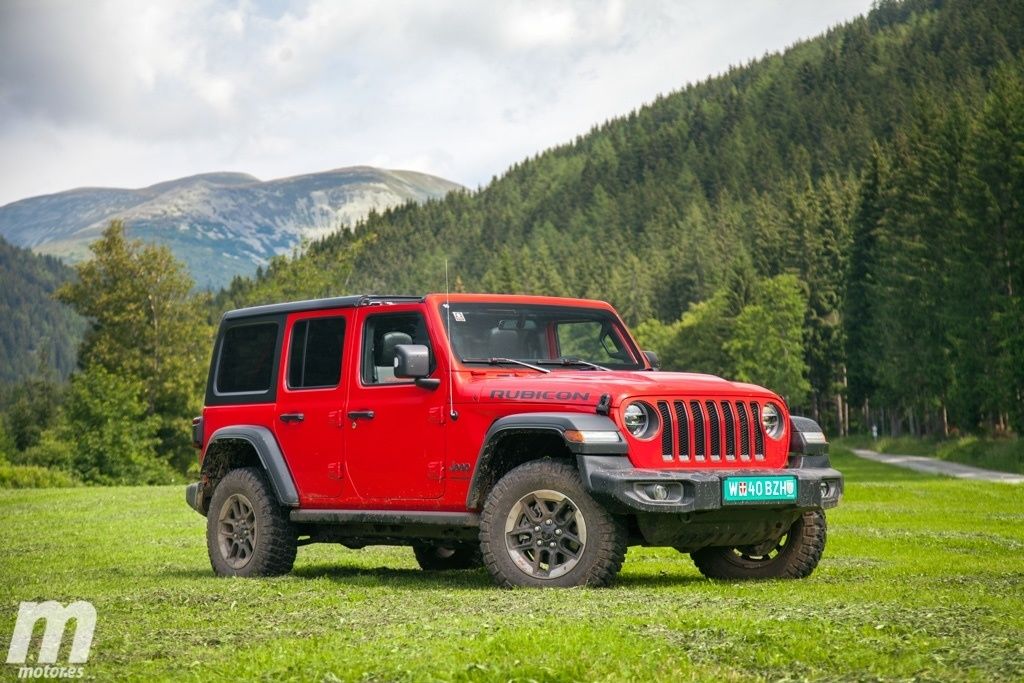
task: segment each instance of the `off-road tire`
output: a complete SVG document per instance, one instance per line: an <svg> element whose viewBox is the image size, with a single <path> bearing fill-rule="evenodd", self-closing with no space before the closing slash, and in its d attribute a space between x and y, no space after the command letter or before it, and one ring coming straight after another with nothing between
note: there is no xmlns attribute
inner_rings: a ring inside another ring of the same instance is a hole
<svg viewBox="0 0 1024 683"><path fill-rule="evenodd" d="M826 544L826 519L823 511L815 510L803 513L791 526L785 537L785 542L776 548L777 552L774 556L750 557L743 548L720 547L708 547L690 554L699 571L707 578L733 580L780 578L795 579L808 577L818 565Z"/></svg>
<svg viewBox="0 0 1024 683"><path fill-rule="evenodd" d="M256 468L241 468L232 470L219 481L214 491L207 516L207 545L212 568L217 575L225 576L251 577L281 575L291 571L297 552L297 534L287 516L287 511L279 505L263 472ZM221 523L222 512L232 496L238 504L249 507L254 530L248 559L231 558L226 556L223 547L221 530L232 528Z"/></svg>
<svg viewBox="0 0 1024 683"><path fill-rule="evenodd" d="M627 532L622 522L597 503L586 491L576 467L567 463L545 459L526 463L505 474L492 489L485 500L481 517L480 546L484 563L500 587L546 587L605 586L611 583L623 564L627 545ZM549 579L529 574L517 565L507 541L506 524L525 498L533 493L558 494L568 501L567 509L572 518L583 522L585 541L578 549L578 558L565 573Z"/></svg>
<svg viewBox="0 0 1024 683"><path fill-rule="evenodd" d="M440 571L474 569L483 566L479 545L474 543L445 545L431 544L417 544L412 547L417 561L421 569L428 571Z"/></svg>

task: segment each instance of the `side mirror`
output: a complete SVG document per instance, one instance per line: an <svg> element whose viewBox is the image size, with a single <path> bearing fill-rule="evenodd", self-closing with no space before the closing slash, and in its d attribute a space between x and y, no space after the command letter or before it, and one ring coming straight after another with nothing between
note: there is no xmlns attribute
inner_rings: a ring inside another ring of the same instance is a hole
<svg viewBox="0 0 1024 683"><path fill-rule="evenodd" d="M426 378L430 371L429 365L430 361L428 347L424 345L410 344L400 344L395 347L394 370L395 377L402 378Z"/></svg>
<svg viewBox="0 0 1024 683"><path fill-rule="evenodd" d="M657 353L653 351L646 350L642 352L648 362L654 370L659 370L661 366Z"/></svg>

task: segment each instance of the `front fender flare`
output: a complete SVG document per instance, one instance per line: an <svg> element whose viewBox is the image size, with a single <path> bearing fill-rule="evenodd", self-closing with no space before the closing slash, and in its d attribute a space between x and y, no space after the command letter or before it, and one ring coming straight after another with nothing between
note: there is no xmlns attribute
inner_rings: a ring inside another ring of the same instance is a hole
<svg viewBox="0 0 1024 683"><path fill-rule="evenodd" d="M209 457L210 451L217 443L240 442L248 443L255 451L262 467L266 473L279 503L286 506L295 507L299 506L299 498L297 489L283 454L273 434L268 428L256 425L234 425L219 429L211 435L204 459Z"/></svg>
<svg viewBox="0 0 1024 683"><path fill-rule="evenodd" d="M598 431L603 432L620 432L614 422L606 416L589 413L561 412L534 412L509 415L496 420L487 431L480 449L467 496L467 509L473 510L480 507L495 477L493 456L497 446L503 439L516 434L542 433L557 434L571 452L577 455L623 455L628 453L628 445L620 433L617 443L580 443L564 440L565 432L571 430L582 432Z"/></svg>

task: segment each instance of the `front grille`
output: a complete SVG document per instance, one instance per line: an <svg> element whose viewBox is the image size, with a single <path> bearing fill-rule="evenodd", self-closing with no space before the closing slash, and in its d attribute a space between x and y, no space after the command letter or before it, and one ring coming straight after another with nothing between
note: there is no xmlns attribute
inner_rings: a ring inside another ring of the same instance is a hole
<svg viewBox="0 0 1024 683"><path fill-rule="evenodd" d="M710 455L712 461L720 461L722 456L721 447L721 423L716 403L710 400L705 402L708 410L708 418L710 430Z"/></svg>
<svg viewBox="0 0 1024 683"><path fill-rule="evenodd" d="M674 406L678 435L678 452L680 461L688 461L690 458L690 453L688 421L685 405L682 401L675 401Z"/></svg>
<svg viewBox="0 0 1024 683"><path fill-rule="evenodd" d="M736 429L732 407L729 402L722 402L722 408L725 430L726 443L725 456L727 461L734 461L737 455L735 433Z"/></svg>
<svg viewBox="0 0 1024 683"><path fill-rule="evenodd" d="M657 400L657 410L662 421L661 446L662 456L665 461L693 462L737 462L763 461L765 457L764 450L764 436L761 428L760 407L757 402L706 400Z"/></svg>
<svg viewBox="0 0 1024 683"><path fill-rule="evenodd" d="M751 415L753 422L753 429L755 436L755 458L759 460L764 460L764 444L762 428L762 422L760 414L760 405L756 402L751 402Z"/></svg>
<svg viewBox="0 0 1024 683"><path fill-rule="evenodd" d="M668 403L664 401L658 401L657 407L663 427L661 435L662 456L664 460L671 461L673 458L673 444L674 440L672 419L669 413Z"/></svg>
<svg viewBox="0 0 1024 683"><path fill-rule="evenodd" d="M690 404L693 422L694 442L694 453L697 461L704 461L706 457L705 430L705 423L703 409L699 401L691 401Z"/></svg>
<svg viewBox="0 0 1024 683"><path fill-rule="evenodd" d="M749 422L747 410L743 402L739 401L736 404L737 412L739 417L740 433L740 455L742 460L749 460L750 456L750 445Z"/></svg>

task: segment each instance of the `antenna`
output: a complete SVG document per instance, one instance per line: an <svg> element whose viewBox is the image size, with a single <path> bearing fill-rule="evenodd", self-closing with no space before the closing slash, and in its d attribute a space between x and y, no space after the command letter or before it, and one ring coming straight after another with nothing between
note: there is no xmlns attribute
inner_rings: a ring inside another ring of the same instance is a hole
<svg viewBox="0 0 1024 683"><path fill-rule="evenodd" d="M448 368L449 390L449 406L450 404L449 416L453 421L458 419L458 414L454 407L453 379L454 363L454 353L453 342L451 334L451 317L450 294L448 271L448 260L446 257L445 262L445 281L446 303L445 302L446 316L447 339L449 350Z"/></svg>

